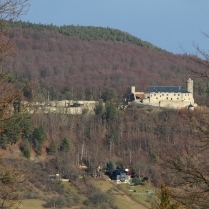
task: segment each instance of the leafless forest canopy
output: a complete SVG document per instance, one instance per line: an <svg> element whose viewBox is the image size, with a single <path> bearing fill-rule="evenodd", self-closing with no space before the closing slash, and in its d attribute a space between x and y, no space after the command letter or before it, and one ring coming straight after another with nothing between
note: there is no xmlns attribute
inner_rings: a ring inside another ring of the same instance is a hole
<svg viewBox="0 0 209 209"><path fill-rule="evenodd" d="M173 174L159 166L166 159L169 163L169 159L189 152L196 151L195 140L204 138L204 131L200 131L199 127L207 128L207 115L202 114L207 112L208 98L208 83L206 79L196 77L191 71L202 72L206 70L187 55L177 55L167 52L120 31L116 30L90 27L88 28L72 26L59 28L53 25L45 26L19 22L8 25L8 30L6 34L16 46L16 55L4 64L1 71L11 73L10 82L15 83L19 86L25 86L23 90L24 99L38 101L69 99L76 100L98 100L105 102L105 106L99 104L95 110L95 115L74 115L48 114L27 115L19 122L22 117L19 113L8 122L7 127L1 134L0 144L3 149L7 149L9 143L16 143L20 141L19 146L24 156L28 158L35 155L41 155L54 156L44 167L45 171L52 173L58 171L61 175L69 177L75 167L80 163L86 163L90 168L94 168L99 161L104 165L108 162L112 162L115 166L128 167L138 176L146 176L155 186L159 186L163 182L170 182ZM199 105L206 106L190 112L186 109L178 110L162 109L150 107L143 107L132 104L126 110L119 110L118 106L130 92L130 87L134 85L138 91L147 91L150 85L177 85L186 87L186 81L190 76L194 81L194 94L195 102Z"/></svg>
<svg viewBox="0 0 209 209"><path fill-rule="evenodd" d="M85 30L81 27L74 32L76 26L72 26L66 29L64 34L62 27L61 29L55 26L47 26L31 24L17 23L11 26L8 35L17 45L17 56L2 69L8 71L9 68L15 79L21 82L29 82L28 85L33 91L35 95L39 95L39 99L46 99L46 95L49 90L51 100L66 99L81 99L94 100L103 99L102 95L112 87L117 93L119 101L129 92L130 86L135 85L137 90L142 91L147 91L150 85L179 85L185 87L187 78L191 77L194 81L194 85L195 99L198 104L207 104L207 99L208 83L198 79L190 71L202 71L201 67L195 63L187 55L175 55L143 42L139 44L140 38L137 43L134 36L134 41L125 41L121 37L127 36L125 32L118 35L118 30L102 29L103 35L101 38L101 28L97 28L91 27ZM92 34L91 38L87 38L84 34ZM110 38L115 37L115 39Z"/></svg>

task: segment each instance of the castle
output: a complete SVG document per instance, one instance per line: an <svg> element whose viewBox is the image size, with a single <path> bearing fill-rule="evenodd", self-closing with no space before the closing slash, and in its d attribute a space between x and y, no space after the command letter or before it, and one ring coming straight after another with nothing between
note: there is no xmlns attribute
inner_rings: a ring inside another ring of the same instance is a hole
<svg viewBox="0 0 209 209"><path fill-rule="evenodd" d="M145 93L146 92L136 92L135 90L135 86L131 86L131 92L130 101L134 101L137 103L144 105L148 105L162 107L178 109L183 108L189 108L197 106L198 105L194 103L193 92L193 79L192 81L190 77L187 81L187 87L188 88L184 89L180 86L150 86L149 88L149 92Z"/></svg>

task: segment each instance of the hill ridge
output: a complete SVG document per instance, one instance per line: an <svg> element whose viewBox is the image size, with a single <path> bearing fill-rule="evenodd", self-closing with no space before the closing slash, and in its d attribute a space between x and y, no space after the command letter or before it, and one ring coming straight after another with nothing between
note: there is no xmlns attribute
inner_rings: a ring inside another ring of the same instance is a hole
<svg viewBox="0 0 209 209"><path fill-rule="evenodd" d="M101 40L108 41L116 43L119 42L123 43L130 44L146 48L158 51L166 51L146 41L144 41L132 35L127 32L124 32L118 29L114 29L109 27L87 26L82 26L68 25L58 26L51 24L39 24L27 22L17 21L15 22L8 23L11 28L19 27L18 28L26 29L45 30L55 31L61 34L68 36L76 36L83 40L87 41L96 40Z"/></svg>

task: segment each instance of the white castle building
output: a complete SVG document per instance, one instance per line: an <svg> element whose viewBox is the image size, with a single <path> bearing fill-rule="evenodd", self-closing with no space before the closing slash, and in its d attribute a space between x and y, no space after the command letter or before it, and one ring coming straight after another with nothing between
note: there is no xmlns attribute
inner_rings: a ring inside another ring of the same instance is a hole
<svg viewBox="0 0 209 209"><path fill-rule="evenodd" d="M184 89L180 86L150 86L149 88L149 92L145 93L146 92L136 92L135 90L135 86L131 86L131 94L130 101L134 101L137 103L147 105L163 107L170 108L174 108L176 109L194 107L198 105L194 103L193 92L193 79L192 81L190 77L187 81L187 87L188 88Z"/></svg>

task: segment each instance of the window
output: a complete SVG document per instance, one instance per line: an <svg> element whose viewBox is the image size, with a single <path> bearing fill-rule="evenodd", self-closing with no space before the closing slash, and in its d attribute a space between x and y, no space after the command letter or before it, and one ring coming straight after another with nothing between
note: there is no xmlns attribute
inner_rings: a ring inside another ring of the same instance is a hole
<svg viewBox="0 0 209 209"><path fill-rule="evenodd" d="M164 96L164 94L161 95Z"/></svg>
<svg viewBox="0 0 209 209"><path fill-rule="evenodd" d="M176 94L173 95L176 96Z"/></svg>
<svg viewBox="0 0 209 209"><path fill-rule="evenodd" d="M156 96L156 94L153 95Z"/></svg>

